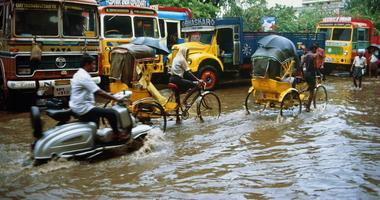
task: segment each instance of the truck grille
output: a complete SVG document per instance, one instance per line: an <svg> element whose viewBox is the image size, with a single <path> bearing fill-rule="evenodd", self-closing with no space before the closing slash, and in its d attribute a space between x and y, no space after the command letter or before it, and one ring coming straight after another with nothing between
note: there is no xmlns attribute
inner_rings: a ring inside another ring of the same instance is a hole
<svg viewBox="0 0 380 200"><path fill-rule="evenodd" d="M80 63L82 55L61 55L63 56L55 55L48 55L46 56L42 56L41 62L39 63L31 64L29 56L16 56L16 67L19 68L31 68L31 75L34 71L39 70L64 70L77 69L80 67ZM97 55L91 55L95 57L96 61L98 60Z"/></svg>

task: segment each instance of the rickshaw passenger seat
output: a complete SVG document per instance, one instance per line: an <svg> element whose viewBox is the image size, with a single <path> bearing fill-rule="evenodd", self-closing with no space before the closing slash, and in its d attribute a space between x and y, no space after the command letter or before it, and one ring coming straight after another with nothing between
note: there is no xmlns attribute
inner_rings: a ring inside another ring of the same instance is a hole
<svg viewBox="0 0 380 200"><path fill-rule="evenodd" d="M178 91L179 89L177 85L173 83L168 83L168 88L174 91Z"/></svg>

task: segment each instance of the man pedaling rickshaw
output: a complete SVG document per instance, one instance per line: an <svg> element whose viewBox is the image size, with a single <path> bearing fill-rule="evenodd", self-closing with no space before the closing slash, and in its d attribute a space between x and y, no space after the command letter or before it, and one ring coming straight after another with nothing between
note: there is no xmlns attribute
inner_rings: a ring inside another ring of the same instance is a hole
<svg viewBox="0 0 380 200"><path fill-rule="evenodd" d="M301 61L301 65L303 72L303 77L306 82L308 86L307 91L309 92L309 96L306 105L306 112L310 112L310 106L314 97L314 91L316 87L316 75L317 71L316 64L316 58L317 56L316 51L316 47L314 46L310 48L305 48L304 50L306 54L302 56Z"/></svg>

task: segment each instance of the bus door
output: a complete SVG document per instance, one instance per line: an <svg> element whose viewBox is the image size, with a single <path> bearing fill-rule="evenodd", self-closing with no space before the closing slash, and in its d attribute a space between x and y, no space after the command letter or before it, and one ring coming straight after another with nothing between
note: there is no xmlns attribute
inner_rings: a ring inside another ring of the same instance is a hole
<svg viewBox="0 0 380 200"><path fill-rule="evenodd" d="M172 46L179 43L179 40L181 36L180 29L180 21L174 20L160 19L160 22L161 36L163 39L164 45L165 43L170 51L172 47Z"/></svg>

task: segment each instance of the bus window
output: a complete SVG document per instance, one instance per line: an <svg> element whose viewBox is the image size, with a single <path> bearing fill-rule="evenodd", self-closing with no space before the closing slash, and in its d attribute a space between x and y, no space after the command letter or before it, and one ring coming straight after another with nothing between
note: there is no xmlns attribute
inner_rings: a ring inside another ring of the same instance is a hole
<svg viewBox="0 0 380 200"><path fill-rule="evenodd" d="M319 28L318 32L325 33L326 33L326 40L330 40L331 38L331 36L332 28Z"/></svg>
<svg viewBox="0 0 380 200"><path fill-rule="evenodd" d="M133 34L132 32L132 28L131 17L129 16L120 16L112 15L108 15L104 17L104 37L109 38L132 38Z"/></svg>
<svg viewBox="0 0 380 200"><path fill-rule="evenodd" d="M26 36L38 35L49 36L58 36L58 6L53 4L36 4L20 3L16 5L15 16L15 35Z"/></svg>
<svg viewBox="0 0 380 200"><path fill-rule="evenodd" d="M345 41L350 41L351 39L351 30L353 29L347 28L334 28L332 38L332 40Z"/></svg>
<svg viewBox="0 0 380 200"><path fill-rule="evenodd" d="M161 37L164 38L166 37L165 28L165 21L163 19L159 19L159 23L160 27Z"/></svg>
<svg viewBox="0 0 380 200"><path fill-rule="evenodd" d="M139 17L134 17L135 36L136 37L150 37L157 38L159 37L159 33L157 21L155 18Z"/></svg>
<svg viewBox="0 0 380 200"><path fill-rule="evenodd" d="M360 41L368 41L368 29L360 28L358 29L357 30L357 40Z"/></svg>
<svg viewBox="0 0 380 200"><path fill-rule="evenodd" d="M95 15L93 11L92 13L92 10L81 7L75 6L65 6L65 11L63 14L63 34L66 36L82 36L95 37L96 35L96 28Z"/></svg>

